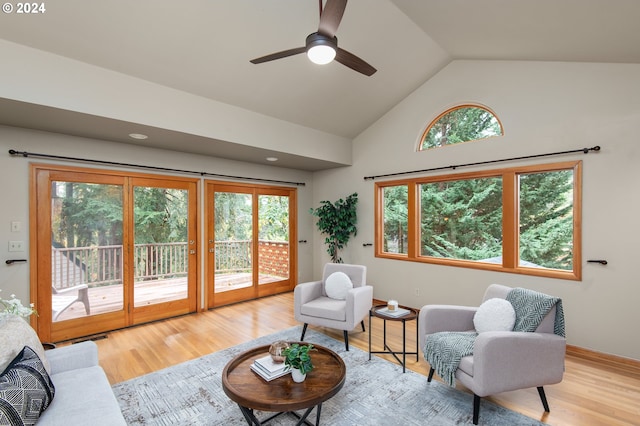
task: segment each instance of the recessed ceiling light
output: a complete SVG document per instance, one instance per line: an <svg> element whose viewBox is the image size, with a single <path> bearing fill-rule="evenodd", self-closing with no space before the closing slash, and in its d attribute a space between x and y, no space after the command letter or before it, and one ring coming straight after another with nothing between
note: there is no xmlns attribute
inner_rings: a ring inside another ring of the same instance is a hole
<svg viewBox="0 0 640 426"><path fill-rule="evenodd" d="M143 140L148 138L148 136L144 134L136 133L132 133L128 136L134 139Z"/></svg>
<svg viewBox="0 0 640 426"><path fill-rule="evenodd" d="M266 157L266 160L272 162L278 161L278 158L276 157Z"/></svg>

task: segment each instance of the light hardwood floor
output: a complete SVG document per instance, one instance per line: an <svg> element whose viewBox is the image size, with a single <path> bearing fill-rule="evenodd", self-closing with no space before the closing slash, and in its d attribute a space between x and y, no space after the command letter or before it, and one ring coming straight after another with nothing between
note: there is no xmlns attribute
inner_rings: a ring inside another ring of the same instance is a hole
<svg viewBox="0 0 640 426"><path fill-rule="evenodd" d="M180 363L299 324L293 318L293 292L252 301L109 333L107 338L97 340L100 361L112 384ZM530 389L504 393L488 398L500 405L552 425L589 426L640 425L640 371L634 365L604 363L578 355L567 354L566 372L562 383L545 388L551 409L551 413L544 413L536 389ZM389 323L387 330L388 343L394 348L401 347L401 327L399 323ZM350 345L368 351L368 332L362 333L359 327L350 334ZM408 368L426 376L428 372L428 365L420 354L418 362L414 356L408 359ZM373 317L372 338L374 345L382 340L382 321ZM416 347L415 336L416 321L407 324L407 346L412 350ZM342 331L310 327L342 341ZM397 374L402 375L400 366Z"/></svg>

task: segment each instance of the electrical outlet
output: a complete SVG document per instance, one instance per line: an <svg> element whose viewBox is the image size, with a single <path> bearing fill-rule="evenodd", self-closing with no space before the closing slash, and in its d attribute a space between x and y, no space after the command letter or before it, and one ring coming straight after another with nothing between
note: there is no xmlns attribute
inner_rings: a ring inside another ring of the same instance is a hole
<svg viewBox="0 0 640 426"><path fill-rule="evenodd" d="M414 294L415 296L419 296L420 294L420 289L418 288L414 288Z"/></svg>
<svg viewBox="0 0 640 426"><path fill-rule="evenodd" d="M20 232L21 230L21 222L17 221L12 221L11 224L11 232Z"/></svg>
<svg viewBox="0 0 640 426"><path fill-rule="evenodd" d="M11 252L20 252L24 251L24 245L23 241L9 241L8 251Z"/></svg>

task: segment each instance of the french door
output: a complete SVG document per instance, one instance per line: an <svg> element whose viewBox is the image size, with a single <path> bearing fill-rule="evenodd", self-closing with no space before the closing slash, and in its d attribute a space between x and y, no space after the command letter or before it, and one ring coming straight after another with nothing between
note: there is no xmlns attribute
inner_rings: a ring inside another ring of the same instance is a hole
<svg viewBox="0 0 640 426"><path fill-rule="evenodd" d="M296 267L296 189L290 188L241 184L208 181L206 185L207 249L207 307L219 306L292 290L295 285Z"/></svg>
<svg viewBox="0 0 640 426"><path fill-rule="evenodd" d="M41 340L59 341L103 332L145 322L196 311L197 296L197 180L72 168L56 168L35 164L32 168L31 226L32 263L32 290L36 295L38 313L37 328Z"/></svg>

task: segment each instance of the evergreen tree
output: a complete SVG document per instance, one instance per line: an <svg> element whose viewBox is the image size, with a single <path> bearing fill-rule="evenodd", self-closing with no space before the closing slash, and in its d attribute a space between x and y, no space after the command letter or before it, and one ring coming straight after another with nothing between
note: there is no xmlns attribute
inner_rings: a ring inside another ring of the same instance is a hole
<svg viewBox="0 0 640 426"><path fill-rule="evenodd" d="M421 255L452 259L497 261L502 255L502 179L497 177L438 182L419 185L420 205ZM573 174L570 169L550 172L519 175L519 237L520 261L526 266L572 270L573 242ZM384 188L384 250L393 253L406 253L406 251L394 251L392 246L406 235L407 221L406 211L407 201L406 185Z"/></svg>
<svg viewBox="0 0 640 426"><path fill-rule="evenodd" d="M573 173L569 170L551 172L520 175L520 258L533 264L549 268L564 269L572 269L573 243Z"/></svg>
<svg viewBox="0 0 640 426"><path fill-rule="evenodd" d="M259 195L259 240L279 241L283 242L289 240L289 197L284 196L264 195Z"/></svg>
<svg viewBox="0 0 640 426"><path fill-rule="evenodd" d="M406 254L408 249L407 245L408 203L408 190L407 185L401 185L399 186L390 186L384 188L384 244L383 251L391 253L401 253Z"/></svg>
<svg viewBox="0 0 640 426"><path fill-rule="evenodd" d="M500 178L484 178L426 184L420 186L421 192L421 253L428 256L472 260L487 259L501 255L502 235L502 187Z"/></svg>
<svg viewBox="0 0 640 426"><path fill-rule="evenodd" d="M502 134L499 122L492 113L482 108L476 107L466 107L452 110L438 119L429 130L422 145L422 149L426 149L481 139L491 136Z"/></svg>

